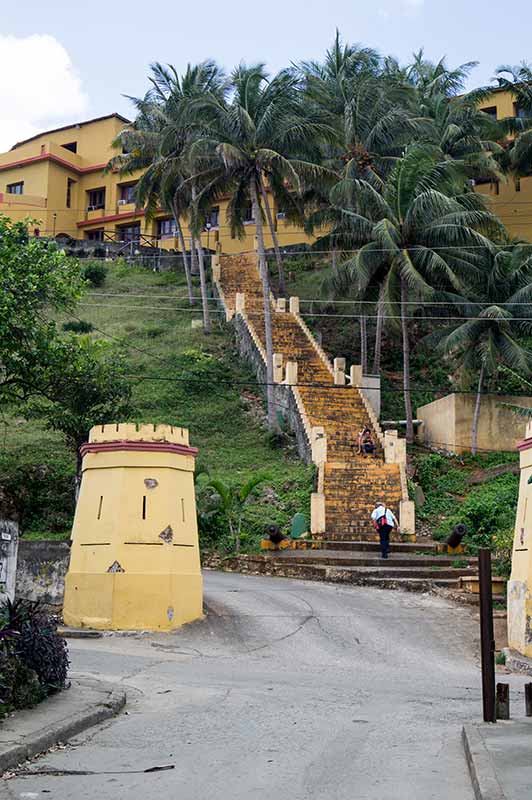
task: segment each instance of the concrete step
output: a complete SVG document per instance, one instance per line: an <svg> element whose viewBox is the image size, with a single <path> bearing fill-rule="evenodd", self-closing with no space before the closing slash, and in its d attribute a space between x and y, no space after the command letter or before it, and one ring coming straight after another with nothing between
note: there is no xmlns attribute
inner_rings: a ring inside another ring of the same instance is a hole
<svg viewBox="0 0 532 800"><path fill-rule="evenodd" d="M452 588L459 586L460 570L450 571L451 575L444 572L413 573L408 570L364 569L323 565L290 563L276 557L262 556L241 556L224 561L224 568L230 570L234 569L238 571L310 580L315 580L356 585L368 585L385 588L400 588L415 591L427 591L433 586Z"/></svg>
<svg viewBox="0 0 532 800"><path fill-rule="evenodd" d="M380 545L377 540L373 541L357 539L349 540L340 540L325 539L320 541L320 549L333 549L339 551L380 552ZM432 543L416 542L409 542L395 541L393 544L393 552L404 553L424 554L436 552L436 544Z"/></svg>
<svg viewBox="0 0 532 800"><path fill-rule="evenodd" d="M386 569L397 568L435 569L439 570L447 568L456 569L455 562L462 564L467 561L468 567L459 566L458 569L462 570L463 575L477 572L476 559L459 556L433 556L414 553L396 552L393 544L388 559L382 560L379 551L367 552L345 551L333 549L305 550L282 550L275 553L275 557L292 563L307 563L331 565L379 568L386 567Z"/></svg>

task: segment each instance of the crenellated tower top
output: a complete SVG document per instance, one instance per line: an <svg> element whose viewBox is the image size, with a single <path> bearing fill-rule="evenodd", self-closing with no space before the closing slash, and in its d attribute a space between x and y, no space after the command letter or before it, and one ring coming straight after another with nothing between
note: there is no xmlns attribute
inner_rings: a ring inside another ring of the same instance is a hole
<svg viewBox="0 0 532 800"><path fill-rule="evenodd" d="M118 442L116 441L169 443L189 446L189 429L161 424L111 423L103 425L94 426L89 432L89 443Z"/></svg>

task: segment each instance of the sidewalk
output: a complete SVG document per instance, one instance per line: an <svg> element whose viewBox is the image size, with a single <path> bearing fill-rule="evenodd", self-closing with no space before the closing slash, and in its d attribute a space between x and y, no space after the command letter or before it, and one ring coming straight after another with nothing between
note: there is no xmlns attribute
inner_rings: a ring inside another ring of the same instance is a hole
<svg viewBox="0 0 532 800"><path fill-rule="evenodd" d="M17 712L0 723L0 774L37 754L47 750L55 744L66 741L84 730L117 714L125 706L126 694L122 688L91 678L73 678L71 687L49 698L35 708Z"/></svg>
<svg viewBox="0 0 532 800"><path fill-rule="evenodd" d="M464 747L477 800L522 800L532 796L532 718L524 718L519 720L499 721L495 724L484 723L464 725L462 734Z"/></svg>

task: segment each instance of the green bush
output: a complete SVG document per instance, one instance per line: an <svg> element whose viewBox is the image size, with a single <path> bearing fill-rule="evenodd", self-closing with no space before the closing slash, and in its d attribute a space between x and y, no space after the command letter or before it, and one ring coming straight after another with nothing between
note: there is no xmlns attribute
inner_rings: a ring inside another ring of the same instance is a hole
<svg viewBox="0 0 532 800"><path fill-rule="evenodd" d="M83 334L89 333L93 331L94 327L92 323L84 320L73 320L63 323L62 327L64 331L68 331L76 333Z"/></svg>
<svg viewBox="0 0 532 800"><path fill-rule="evenodd" d="M0 453L0 489L18 513L22 534L35 530L65 533L70 529L75 503L74 494L75 460L67 452L61 451L57 454L52 451L40 454L32 446L14 453Z"/></svg>
<svg viewBox="0 0 532 800"><path fill-rule="evenodd" d="M85 279L94 287L100 287L104 285L107 274L107 268L103 263L96 261L89 261L83 265L82 274Z"/></svg>
<svg viewBox="0 0 532 800"><path fill-rule="evenodd" d="M443 538L447 537L456 523L462 522L467 526L468 532L463 540L474 554L481 547L495 548L498 535L512 527L514 523L518 497L519 481L518 476L507 474L494 479L472 490L459 507L458 511L442 522L435 532L436 538Z"/></svg>
<svg viewBox="0 0 532 800"><path fill-rule="evenodd" d="M496 532L493 538L493 543L492 548L494 556L493 561L493 570L496 575L509 579L511 571L514 534L514 529L512 527L500 530Z"/></svg>

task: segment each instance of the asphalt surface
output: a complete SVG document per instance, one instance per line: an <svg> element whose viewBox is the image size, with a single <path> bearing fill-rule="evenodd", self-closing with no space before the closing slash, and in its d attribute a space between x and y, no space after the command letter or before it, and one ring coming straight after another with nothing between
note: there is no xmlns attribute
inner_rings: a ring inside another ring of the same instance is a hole
<svg viewBox="0 0 532 800"><path fill-rule="evenodd" d="M478 624L470 610L435 597L360 587L337 586L283 579L207 572L204 579L208 618L169 635L111 636L96 640L71 640L72 670L122 684L128 692L127 712L79 736L65 749L50 752L30 764L31 774L18 774L4 782L3 792L8 799L50 796L54 800L147 800L152 798L257 800L402 800L472 800L473 794L460 739L462 723L480 716L480 678L477 653ZM165 766L174 769L145 773L145 769Z"/></svg>

